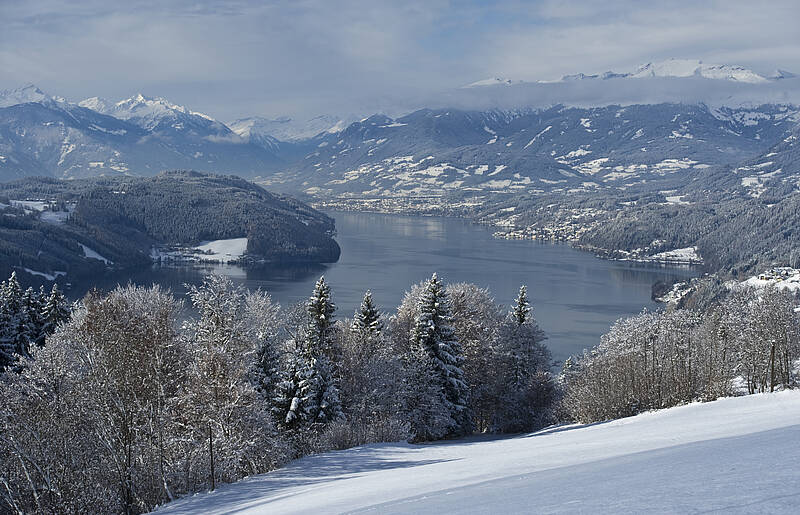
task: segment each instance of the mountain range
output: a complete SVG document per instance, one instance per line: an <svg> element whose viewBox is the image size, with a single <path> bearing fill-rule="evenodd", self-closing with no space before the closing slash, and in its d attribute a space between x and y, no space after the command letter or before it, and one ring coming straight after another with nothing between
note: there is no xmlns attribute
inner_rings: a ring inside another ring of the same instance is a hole
<svg viewBox="0 0 800 515"><path fill-rule="evenodd" d="M694 176L712 177L715 169L749 164L792 135L800 121L800 111L790 97L778 95L800 81L786 70L766 77L740 66L706 64L697 60L671 60L643 65L629 72L567 75L556 81L527 82L501 79L482 80L435 101L447 107L423 108L395 118L379 114L355 121L354 116L320 116L309 119L250 117L227 123L162 98L138 95L115 103L95 97L74 103L46 94L34 86L0 93L0 181L35 175L70 178L104 175L153 175L164 169L184 169L235 174L258 180L282 191L331 196L398 196L567 191L590 191L597 188L634 189L670 186ZM722 102L675 101L652 92L694 90L701 86L702 91L763 93L765 100L745 102L733 94ZM654 94L651 100L634 96L630 102L609 103L605 97L546 105L547 99L582 92L610 91ZM783 166L779 174L794 174L793 166ZM532 101L524 95L543 93ZM463 102L468 96L481 102Z"/></svg>
<svg viewBox="0 0 800 515"><path fill-rule="evenodd" d="M5 180L35 175L75 178L103 175L153 175L165 169L191 169L221 171L252 177L266 174L284 165L280 147L272 144L258 144L241 137L224 124L208 116L171 103L162 98L149 98L139 95L113 104L96 97L75 104L47 95L33 85L0 94L0 127L0 179Z"/></svg>
<svg viewBox="0 0 800 515"><path fill-rule="evenodd" d="M316 150L289 169L270 178L271 187L326 196L365 196L380 197L441 195L456 191L473 193L514 192L590 191L601 188L627 189L657 186L666 189L689 174L754 158L782 140L800 122L800 110L793 107L770 105L747 108L713 108L703 105L659 104L589 108L554 107L546 110L498 111L423 110L395 119L377 115L351 125L341 133L320 135L314 139Z"/></svg>
<svg viewBox="0 0 800 515"><path fill-rule="evenodd" d="M695 59L667 59L667 60L642 64L632 71L624 72L607 71L603 73L588 74L580 73L564 75L559 80L539 80L535 82L540 84L594 79L608 80L613 79L635 79L659 77L664 78L675 78L698 77L709 79L730 81L744 83L759 84L771 81L796 77L793 73L778 69L768 76L764 76L742 66L721 64L711 64ZM467 84L464 88L501 85L507 86L525 83L526 81L501 78L491 78Z"/></svg>

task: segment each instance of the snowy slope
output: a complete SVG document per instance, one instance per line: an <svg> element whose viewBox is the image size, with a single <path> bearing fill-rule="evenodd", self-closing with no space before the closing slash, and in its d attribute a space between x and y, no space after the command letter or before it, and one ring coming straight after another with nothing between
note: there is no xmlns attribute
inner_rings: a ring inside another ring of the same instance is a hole
<svg viewBox="0 0 800 515"><path fill-rule="evenodd" d="M796 107L768 106L712 109L705 105L665 104L592 108L558 107L501 111L468 111L453 109L421 110L399 118L376 115L350 125L340 133L319 135L306 155L269 180L288 191L304 191L312 195L383 197L421 195L445 195L451 192L526 192L592 190L599 188L649 187L657 181L677 181L717 165L738 163L762 154L783 139L800 111Z"/></svg>
<svg viewBox="0 0 800 515"><path fill-rule="evenodd" d="M280 470L163 506L159 514L215 513L296 513L369 511L376 513L574 513L667 512L686 513L713 510L740 513L791 513L800 503L800 471L794 466L800 458L800 390L725 399L705 404L694 404L600 424L557 427L534 434L496 440L475 439L429 445L389 444L372 445L300 459Z"/></svg>
<svg viewBox="0 0 800 515"><path fill-rule="evenodd" d="M33 84L29 84L20 88L0 91L0 107L7 107L20 104L35 102L52 104L56 102L63 101L63 99L49 96Z"/></svg>

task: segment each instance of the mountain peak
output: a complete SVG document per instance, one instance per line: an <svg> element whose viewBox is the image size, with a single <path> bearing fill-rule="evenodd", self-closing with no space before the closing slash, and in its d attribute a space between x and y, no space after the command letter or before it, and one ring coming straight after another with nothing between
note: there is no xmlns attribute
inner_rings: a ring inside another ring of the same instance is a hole
<svg viewBox="0 0 800 515"><path fill-rule="evenodd" d="M0 91L0 107L7 107L20 104L29 103L44 103L63 102L65 99L58 97L53 97L45 93L38 87L35 84L29 83L24 86L13 89Z"/></svg>
<svg viewBox="0 0 800 515"><path fill-rule="evenodd" d="M639 65L631 71L625 72L607 71L603 73L582 73L566 74L556 80L539 80L534 83L545 84L593 80L664 78L679 78L698 77L709 79L754 84L765 83L784 78L791 78L796 75L784 70L777 70L771 77L765 77L749 69L739 65L715 64L710 64L698 59L681 59L671 58L661 61L654 61ZM531 84L524 81L496 77L473 82L460 89L495 86L512 86L520 84Z"/></svg>
<svg viewBox="0 0 800 515"><path fill-rule="evenodd" d="M96 97L91 97L78 102L79 106L93 110L100 113L106 113L110 107L110 103L105 99L100 97L94 96Z"/></svg>
<svg viewBox="0 0 800 515"><path fill-rule="evenodd" d="M559 82L592 79L600 79L605 80L623 78L643 79L648 78L676 78L699 77L709 79L748 83L764 83L770 80L742 66L721 64L709 64L697 59L678 59L672 58L662 61L650 62L640 65L631 72L617 72L609 71L602 74L588 74L580 73L563 76Z"/></svg>
<svg viewBox="0 0 800 515"><path fill-rule="evenodd" d="M748 69L738 65L709 64L697 59L668 59L660 62L652 62L639 66L635 72L626 75L632 78L661 77L687 77L696 76L711 79L724 80L749 83L765 83L768 79Z"/></svg>
<svg viewBox="0 0 800 515"><path fill-rule="evenodd" d="M148 97L139 92L130 98L119 101L112 105L101 99L87 99L81 103L102 113L110 115L123 120L138 119L146 120L145 126L155 126L162 118L174 118L182 115L195 116L203 118L209 121L215 121L213 118L203 113L193 111L184 106L171 103L163 97Z"/></svg>

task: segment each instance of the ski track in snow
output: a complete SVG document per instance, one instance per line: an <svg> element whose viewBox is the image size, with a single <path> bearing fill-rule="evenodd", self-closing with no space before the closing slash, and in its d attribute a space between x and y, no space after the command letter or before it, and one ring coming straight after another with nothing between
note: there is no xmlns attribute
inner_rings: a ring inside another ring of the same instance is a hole
<svg viewBox="0 0 800 515"><path fill-rule="evenodd" d="M341 512L400 513L621 513L689 513L713 510L728 513L792 513L800 503L800 471L796 468L800 455L800 391L785 391L683 406L604 423L552 427L532 434L493 439L479 437L421 445L399 443L377 444L302 458L278 470L221 487L213 493L194 495L162 507L157 513L174 515L195 513L226 514Z"/></svg>

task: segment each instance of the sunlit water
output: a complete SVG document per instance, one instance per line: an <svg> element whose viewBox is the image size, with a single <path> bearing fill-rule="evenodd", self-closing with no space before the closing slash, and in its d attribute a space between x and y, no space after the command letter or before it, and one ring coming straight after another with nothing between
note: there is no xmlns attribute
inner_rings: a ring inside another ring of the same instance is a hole
<svg viewBox="0 0 800 515"><path fill-rule="evenodd" d="M338 263L323 265L275 266L261 269L246 269L224 265L161 267L103 278L93 285L105 290L119 283L160 284L180 295L185 294L184 283L199 284L206 273L219 272L248 287L264 289L283 306L303 300L310 294L316 280L324 274L331 286L339 317L350 317L367 289L371 289L376 302L388 312L395 308L411 285L427 278L435 271L445 282L470 282L489 288L497 301L509 306L522 283L527 285L536 318L549 337L548 343L557 361L599 343L599 338L616 319L658 306L651 299L651 286L656 281L697 275L693 270L602 260L562 244L544 244L527 241L494 239L488 228L457 219L336 212L337 239L343 251ZM73 294L86 290L90 285L75 285Z"/></svg>

